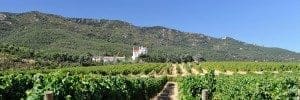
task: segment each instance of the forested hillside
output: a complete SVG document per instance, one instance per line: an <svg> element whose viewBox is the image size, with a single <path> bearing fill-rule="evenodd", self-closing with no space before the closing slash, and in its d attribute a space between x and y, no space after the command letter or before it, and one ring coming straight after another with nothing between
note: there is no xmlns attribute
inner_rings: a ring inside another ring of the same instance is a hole
<svg viewBox="0 0 300 100"><path fill-rule="evenodd" d="M11 44L22 47L27 47L40 52L48 54L55 53L62 53L67 52L70 54L75 54L79 55L85 53L90 53L94 55L117 55L121 56L124 55L130 58L132 47L135 46L144 46L148 47L150 55L187 55L185 54L194 55L200 55L209 60L258 60L265 61L300 60L300 54L280 48L270 48L249 44L229 37L221 39L212 37L199 33L190 33L158 26L150 27L141 27L133 25L127 22L116 20L107 20L103 19L99 20L95 19L75 18L70 18L57 15L41 13L36 11L21 13L10 13L4 12L0 13L0 43Z"/></svg>

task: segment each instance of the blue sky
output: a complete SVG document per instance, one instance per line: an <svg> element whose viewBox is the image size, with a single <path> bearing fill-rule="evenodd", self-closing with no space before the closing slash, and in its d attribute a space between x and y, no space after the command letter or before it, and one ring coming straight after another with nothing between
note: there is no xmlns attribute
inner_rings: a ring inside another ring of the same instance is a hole
<svg viewBox="0 0 300 100"><path fill-rule="evenodd" d="M193 32L202 33L211 36L218 37L229 36L245 42L258 44L263 46L272 47L278 47L288 49L293 51L300 52L300 0L0 0L0 12L15 12L38 11L72 17L96 18L99 19L105 18L106 19L116 19L129 22L135 25L146 26L163 26L176 29L187 32Z"/></svg>

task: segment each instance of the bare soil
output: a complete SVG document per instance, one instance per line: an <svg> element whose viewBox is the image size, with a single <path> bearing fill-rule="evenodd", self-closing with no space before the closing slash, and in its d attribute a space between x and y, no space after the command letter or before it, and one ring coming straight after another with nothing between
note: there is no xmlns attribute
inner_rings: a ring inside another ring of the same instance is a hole
<svg viewBox="0 0 300 100"><path fill-rule="evenodd" d="M202 69L204 74L207 74L209 72L207 70L203 69Z"/></svg>
<svg viewBox="0 0 300 100"><path fill-rule="evenodd" d="M177 100L178 94L178 92L177 83L173 82L168 82L164 87L164 88L158 95L151 99L152 100Z"/></svg>
<svg viewBox="0 0 300 100"><path fill-rule="evenodd" d="M193 74L198 75L199 73L195 68L191 68L192 75Z"/></svg>
<svg viewBox="0 0 300 100"><path fill-rule="evenodd" d="M173 76L177 76L177 72L176 65L174 64L172 64L172 74Z"/></svg>
<svg viewBox="0 0 300 100"><path fill-rule="evenodd" d="M247 72L243 71L239 71L236 73L244 75L245 74L247 74Z"/></svg>
<svg viewBox="0 0 300 100"><path fill-rule="evenodd" d="M187 76L189 74L183 66L183 64L180 64L179 66L182 72L182 76Z"/></svg>
<svg viewBox="0 0 300 100"><path fill-rule="evenodd" d="M227 71L223 74L228 75L233 75L233 72L231 71Z"/></svg>
<svg viewBox="0 0 300 100"><path fill-rule="evenodd" d="M263 72L261 71L254 71L255 74L263 74Z"/></svg>
<svg viewBox="0 0 300 100"><path fill-rule="evenodd" d="M214 74L216 75L220 75L222 72L218 70L215 70Z"/></svg>

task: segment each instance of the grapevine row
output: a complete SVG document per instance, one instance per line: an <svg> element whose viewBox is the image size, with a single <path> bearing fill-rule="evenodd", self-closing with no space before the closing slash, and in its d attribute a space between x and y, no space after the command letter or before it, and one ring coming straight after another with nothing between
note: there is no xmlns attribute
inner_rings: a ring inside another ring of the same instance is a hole
<svg viewBox="0 0 300 100"><path fill-rule="evenodd" d="M42 99L44 91L53 91L55 99L60 100L69 97L73 100L91 99L102 100L120 100L118 99L131 100L133 99L138 100L144 100L148 99L152 97L162 89L164 85L167 81L166 77L154 78L144 78L116 76L101 76L93 74L73 74L69 73L55 72L56 73L44 74L37 74L33 75L27 74L15 74L5 75L0 77L0 99L10 100L15 99L26 98L31 100L34 99Z"/></svg>
<svg viewBox="0 0 300 100"><path fill-rule="evenodd" d="M197 65L195 64L193 65L201 68L204 69L213 69L223 71L223 72L228 71L232 71L236 72L241 71L287 71L296 70L300 70L300 63L284 62L204 62Z"/></svg>
<svg viewBox="0 0 300 100"><path fill-rule="evenodd" d="M211 99L223 99L227 100L228 99L239 100L243 99L250 100L262 100L285 99L292 99L297 96L299 96L298 92L300 88L299 74L280 74L276 75L272 74L263 75L257 75L253 74L249 75L243 75L223 76L219 76L215 77L213 72L209 73L204 76L190 76L179 79L178 80L181 96L180 94L180 98L184 100L193 100L200 99L201 95L201 91L204 89L209 89Z"/></svg>
<svg viewBox="0 0 300 100"><path fill-rule="evenodd" d="M88 74L93 73L91 74L109 75L116 75L120 74L124 75L133 74L131 75L144 74L148 74L152 71L158 72L165 67L170 66L169 64L165 63L146 63L144 64L133 64L115 65L98 66L86 67L72 67L68 68L52 69L46 69L28 70L13 70L5 71L1 72L2 75L14 73L27 73L31 74L40 73L48 73L60 71L65 73L70 72L68 73L84 74Z"/></svg>

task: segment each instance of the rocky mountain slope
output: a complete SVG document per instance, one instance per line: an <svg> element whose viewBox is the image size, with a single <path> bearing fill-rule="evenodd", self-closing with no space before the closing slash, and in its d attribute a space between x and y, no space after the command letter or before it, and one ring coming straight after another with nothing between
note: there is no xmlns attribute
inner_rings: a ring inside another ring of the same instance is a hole
<svg viewBox="0 0 300 100"><path fill-rule="evenodd" d="M110 20L100 19L102 20L79 18L70 18L57 15L43 13L35 11L22 13L16 13L0 12L0 42L5 43L32 48L44 53L67 52L73 54L78 54L90 52L95 55L122 55L131 56L131 51L133 46L145 46L149 48L149 55L178 55L187 54L194 55L198 54L209 60L264 60L268 61L279 60L300 60L300 54L288 50L277 48L269 48L246 43L229 37L225 38L216 38L204 35L205 34L184 32L177 30L159 26L147 27L141 27L133 25L127 22L116 20Z"/></svg>

